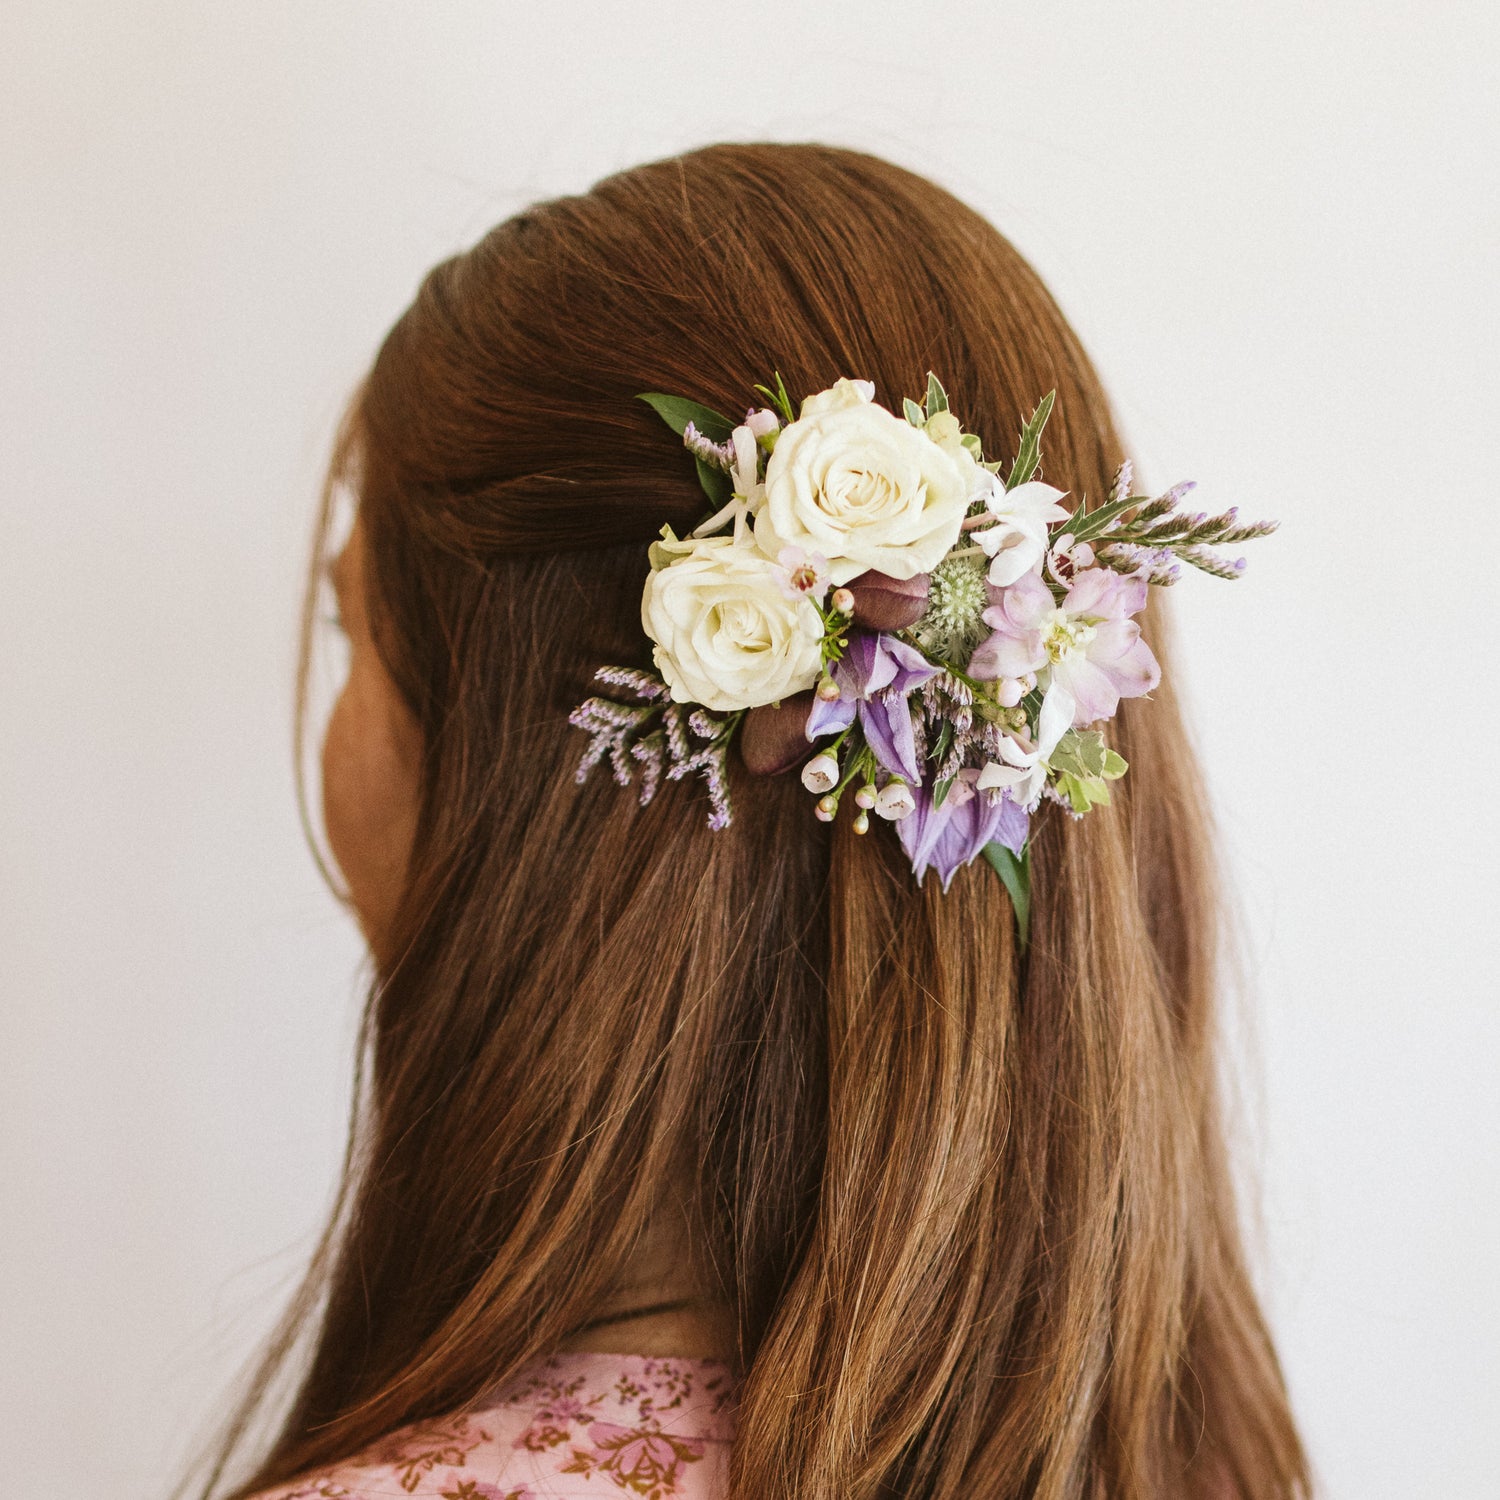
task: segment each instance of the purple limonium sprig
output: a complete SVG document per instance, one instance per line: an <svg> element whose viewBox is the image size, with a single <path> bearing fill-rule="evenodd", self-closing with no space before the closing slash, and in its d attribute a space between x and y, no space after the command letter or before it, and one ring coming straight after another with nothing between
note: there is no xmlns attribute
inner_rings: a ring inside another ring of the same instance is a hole
<svg viewBox="0 0 1500 1500"><path fill-rule="evenodd" d="M687 421L682 433L683 444L696 458L723 473L732 474L735 466L735 448L732 440L716 443L703 434L692 421Z"/></svg>
<svg viewBox="0 0 1500 1500"><path fill-rule="evenodd" d="M805 730L809 741L848 729L857 716L866 742L882 769L914 783L921 779L908 696L939 671L917 650L889 634L851 630L848 645L831 674L839 696L825 699L820 691L815 697Z"/></svg>
<svg viewBox="0 0 1500 1500"><path fill-rule="evenodd" d="M932 792L927 787L913 787L915 809L897 825L898 834L919 883L928 868L935 869L946 892L957 869L973 862L990 842L999 842L1018 856L1025 850L1029 832L1029 815L1005 793L978 789L979 770L962 769L951 782L940 804L935 805Z"/></svg>

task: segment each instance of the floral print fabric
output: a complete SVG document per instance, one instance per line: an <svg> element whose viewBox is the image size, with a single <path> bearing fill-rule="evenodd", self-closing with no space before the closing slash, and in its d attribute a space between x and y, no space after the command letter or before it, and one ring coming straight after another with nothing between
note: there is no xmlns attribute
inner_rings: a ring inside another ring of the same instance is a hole
<svg viewBox="0 0 1500 1500"><path fill-rule="evenodd" d="M474 1411L422 1422L391 1435L365 1455L262 1495L259 1500L397 1500L408 1495L430 1500L688 1500L713 1500L722 1493L733 1429L733 1389L727 1366L716 1362L589 1353L560 1354L528 1367Z"/></svg>

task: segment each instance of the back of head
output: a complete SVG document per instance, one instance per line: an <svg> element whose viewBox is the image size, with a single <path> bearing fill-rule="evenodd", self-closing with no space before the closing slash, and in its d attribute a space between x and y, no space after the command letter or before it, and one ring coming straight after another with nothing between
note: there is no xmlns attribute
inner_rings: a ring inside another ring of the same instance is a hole
<svg viewBox="0 0 1500 1500"><path fill-rule="evenodd" d="M347 1454L406 1421L462 1405L581 1325L643 1234L661 1181L690 1180L705 1271L733 1301L744 1377L732 1483L741 1497L1293 1495L1305 1478L1279 1375L1242 1263L1212 1079L1212 888L1194 771L1169 690L1123 705L1112 735L1133 768L1110 810L1076 823L1051 806L1035 828L1031 946L1019 954L1006 891L985 866L960 871L948 893L914 881L894 841L815 822L797 778L735 779L735 823L710 832L693 783L669 783L646 809L606 779L573 780L581 737L566 722L600 662L642 662L639 603L649 539L702 517L702 498L669 435L634 395L672 390L730 411L774 368L797 393L859 375L893 405L937 371L988 451L1005 449L1041 392L1057 389L1045 471L1057 486L1098 497L1122 455L1099 382L1037 277L992 226L929 182L868 156L812 146L721 146L621 174L584 195L531 208L431 274L385 344L351 415L347 453L360 498L369 596L384 657L424 732L422 803L407 892L369 1007L365 1093L341 1211L298 1313L316 1342L285 1429L245 1492Z"/></svg>

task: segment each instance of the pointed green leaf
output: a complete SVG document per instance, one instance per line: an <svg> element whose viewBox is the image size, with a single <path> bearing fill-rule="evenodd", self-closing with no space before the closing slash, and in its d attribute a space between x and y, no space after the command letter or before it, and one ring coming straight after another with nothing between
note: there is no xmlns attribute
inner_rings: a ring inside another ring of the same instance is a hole
<svg viewBox="0 0 1500 1500"><path fill-rule="evenodd" d="M1075 514L1065 527L1077 541L1089 540L1103 534L1114 520L1123 513L1143 504L1142 497L1128 497L1121 500L1106 503L1090 511Z"/></svg>
<svg viewBox="0 0 1500 1500"><path fill-rule="evenodd" d="M643 393L636 397L650 405L674 432L681 436L690 421L698 430L713 443L722 443L728 440L736 424L721 414L686 398L656 393Z"/></svg>
<svg viewBox="0 0 1500 1500"><path fill-rule="evenodd" d="M1029 844L1024 848L1022 854L1018 856L1002 843L992 842L985 846L983 852L986 859L995 870L1009 894L1016 917L1020 947L1023 955L1027 947L1029 931L1030 894Z"/></svg>
<svg viewBox="0 0 1500 1500"><path fill-rule="evenodd" d="M905 417L912 426L919 428L925 426L925 417L921 406L909 397L904 399L903 406Z"/></svg>
<svg viewBox="0 0 1500 1500"><path fill-rule="evenodd" d="M929 372L926 400L926 414L929 419L937 413L949 410L947 397L942 385L935 373Z"/></svg>
<svg viewBox="0 0 1500 1500"><path fill-rule="evenodd" d="M779 371L774 371L773 375L776 384L774 389L759 384L754 387L755 391L763 397L772 408L776 409L782 418L788 423L796 421L796 414Z"/></svg>
<svg viewBox="0 0 1500 1500"><path fill-rule="evenodd" d="M932 804L934 811L941 807L947 796L956 778L950 777L935 784L933 791Z"/></svg>
<svg viewBox="0 0 1500 1500"><path fill-rule="evenodd" d="M1040 444L1042 432L1053 408L1056 393L1054 389L1044 397L1022 430L1015 461L1005 487L1009 491L1033 478L1040 466Z"/></svg>
<svg viewBox="0 0 1500 1500"><path fill-rule="evenodd" d="M982 441L978 435L973 433L962 433L960 440L961 444L973 459L977 462L982 460Z"/></svg>
<svg viewBox="0 0 1500 1500"><path fill-rule="evenodd" d="M1104 768L1102 774L1106 780L1114 780L1122 778L1128 769L1128 763L1115 751L1111 749L1106 751Z"/></svg>

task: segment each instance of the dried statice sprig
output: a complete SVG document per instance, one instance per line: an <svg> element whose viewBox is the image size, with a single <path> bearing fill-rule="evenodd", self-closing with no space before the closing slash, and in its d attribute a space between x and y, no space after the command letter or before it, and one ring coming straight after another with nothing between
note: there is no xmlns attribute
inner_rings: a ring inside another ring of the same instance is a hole
<svg viewBox="0 0 1500 1500"><path fill-rule="evenodd" d="M569 723L592 736L574 775L580 784L607 755L617 784L628 787L639 775L639 802L642 807L651 803L663 779L680 780L694 772L702 774L707 784L710 803L709 826L716 830L726 827L732 819L725 754L741 714L718 719L699 707L686 715L670 698L666 683L650 672L607 666L595 672L595 681L625 690L647 701L635 705L601 697L590 697L569 715ZM707 743L694 745L692 736Z"/></svg>
<svg viewBox="0 0 1500 1500"><path fill-rule="evenodd" d="M707 743L693 749L685 758L674 758L666 772L669 779L678 780L695 771L704 776L710 800L709 827L716 831L726 828L732 820L727 771L726 756L733 730L741 715L735 714L721 721L699 707L687 717L691 732Z"/></svg>
<svg viewBox="0 0 1500 1500"><path fill-rule="evenodd" d="M569 724L588 733L591 738L575 773L575 781L584 782L594 767L608 754L612 766L614 779L619 786L629 786L634 778L637 768L632 762L632 753L635 746L648 732L651 721L660 710L658 704L628 705L597 697L590 697L569 715ZM643 803L650 800L650 793L642 797Z"/></svg>
<svg viewBox="0 0 1500 1500"><path fill-rule="evenodd" d="M700 431L693 421L687 421L682 436L684 446L700 461L725 474L732 474L734 466L734 451L732 442L715 443Z"/></svg>

